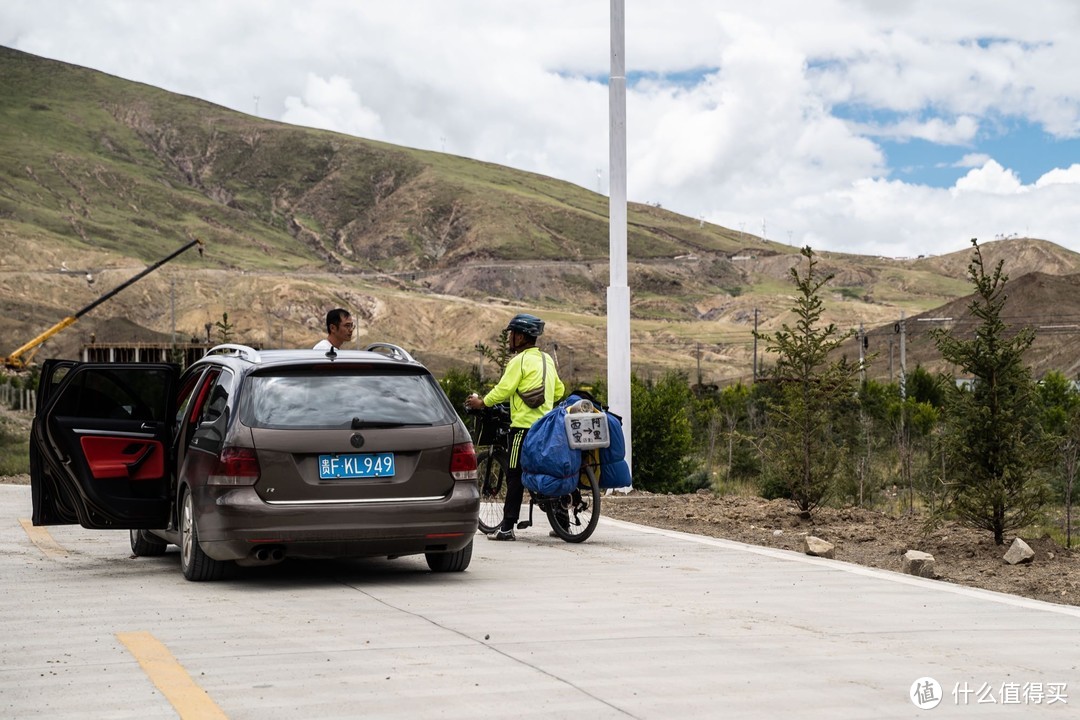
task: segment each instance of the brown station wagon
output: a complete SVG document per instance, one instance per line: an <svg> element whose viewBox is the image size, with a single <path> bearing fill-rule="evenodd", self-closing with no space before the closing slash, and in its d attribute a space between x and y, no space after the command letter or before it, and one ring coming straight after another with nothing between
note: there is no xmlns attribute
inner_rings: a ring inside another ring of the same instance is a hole
<svg viewBox="0 0 1080 720"><path fill-rule="evenodd" d="M164 364L94 364L52 359L43 365L30 446L34 525L78 524L93 529L130 529L132 551L139 556L162 555L170 543L179 546L181 571L188 580L219 580L234 565L268 565L290 558L334 558L423 554L432 571L463 571L470 563L479 510L475 454L470 436L436 380L425 367L396 345L376 344L363 351L257 350L239 345L219 345L181 374L176 366Z"/></svg>

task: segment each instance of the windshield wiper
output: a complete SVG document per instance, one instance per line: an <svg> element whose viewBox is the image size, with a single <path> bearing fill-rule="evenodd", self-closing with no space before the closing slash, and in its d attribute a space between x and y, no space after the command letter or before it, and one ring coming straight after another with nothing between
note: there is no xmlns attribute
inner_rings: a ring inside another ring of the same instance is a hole
<svg viewBox="0 0 1080 720"><path fill-rule="evenodd" d="M412 423L393 421L363 420L354 417L351 422L351 429L374 428L414 427L429 427L433 424L420 422Z"/></svg>

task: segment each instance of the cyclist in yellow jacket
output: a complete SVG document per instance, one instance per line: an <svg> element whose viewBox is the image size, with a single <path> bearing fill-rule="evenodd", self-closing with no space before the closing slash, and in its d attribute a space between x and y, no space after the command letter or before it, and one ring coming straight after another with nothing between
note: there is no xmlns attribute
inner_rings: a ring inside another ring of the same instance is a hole
<svg viewBox="0 0 1080 720"><path fill-rule="evenodd" d="M507 325L509 348L515 354L508 363L498 383L482 398L473 393L465 402L471 409L482 409L510 400L511 424L509 439L509 465L507 469L507 487L503 519L500 527L488 539L505 541L515 539L514 528L518 521L524 492L522 483L521 450L526 434L531 426L552 408L565 393L565 387L558 375L554 360L536 346L537 339L543 332L545 321L531 314L517 314Z"/></svg>

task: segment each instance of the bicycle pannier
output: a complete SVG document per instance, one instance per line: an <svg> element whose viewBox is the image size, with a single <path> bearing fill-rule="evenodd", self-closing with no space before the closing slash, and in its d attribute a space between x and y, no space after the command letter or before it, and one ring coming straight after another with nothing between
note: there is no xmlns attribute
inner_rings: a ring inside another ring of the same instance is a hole
<svg viewBox="0 0 1080 720"><path fill-rule="evenodd" d="M569 446L564 420L566 413L564 405L559 405L535 422L526 435L521 450L522 484L530 490L548 496L556 497L569 493L577 486L582 452Z"/></svg>

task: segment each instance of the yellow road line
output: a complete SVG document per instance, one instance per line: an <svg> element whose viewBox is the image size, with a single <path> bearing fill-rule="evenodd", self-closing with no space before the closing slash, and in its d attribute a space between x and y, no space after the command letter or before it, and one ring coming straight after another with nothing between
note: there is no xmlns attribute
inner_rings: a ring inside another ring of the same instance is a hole
<svg viewBox="0 0 1080 720"><path fill-rule="evenodd" d="M150 679L177 711L181 720L198 719L214 720L218 719L227 720L227 717L206 692L193 681L183 666L179 664L166 647L149 632L116 633L117 638L127 647Z"/></svg>
<svg viewBox="0 0 1080 720"><path fill-rule="evenodd" d="M34 527L30 519L20 518L19 522L31 541L46 555L54 559L60 559L68 556L68 551L56 542L49 532L43 527Z"/></svg>

